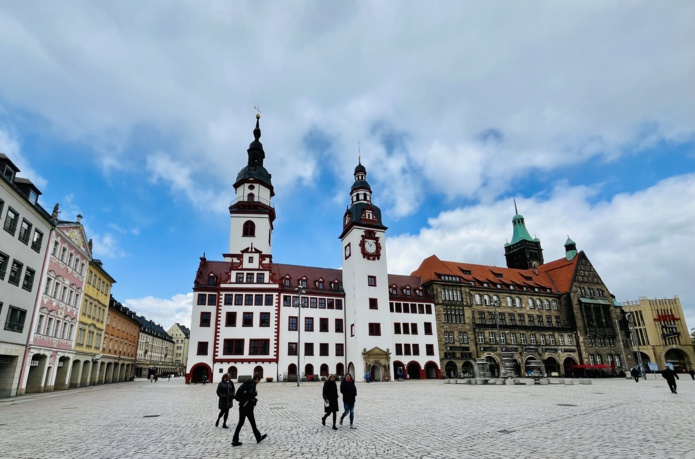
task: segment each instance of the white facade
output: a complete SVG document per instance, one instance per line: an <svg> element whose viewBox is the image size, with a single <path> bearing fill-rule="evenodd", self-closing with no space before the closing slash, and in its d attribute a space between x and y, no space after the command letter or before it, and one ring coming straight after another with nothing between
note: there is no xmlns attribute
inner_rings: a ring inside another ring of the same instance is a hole
<svg viewBox="0 0 695 459"><path fill-rule="evenodd" d="M6 156L0 155L0 397L7 397L17 395L21 373L26 367L24 360L28 338L33 331L31 325L35 313L36 301L40 286L52 225L50 217L37 202L40 193L28 180L15 177L19 170Z"/></svg>
<svg viewBox="0 0 695 459"><path fill-rule="evenodd" d="M343 217L344 230L341 236L344 259L342 270L273 263L271 247L275 211L271 202L274 192L270 175L263 166L264 153L260 141L260 129L257 121L253 141L248 150L248 164L239 173L235 183L236 199L230 207L230 252L224 255L224 261L211 261L201 257L195 281L189 350L186 374L187 382L200 382L205 376L212 382L218 381L223 373L229 373L234 380L258 374L274 380L294 380L298 377L309 379L350 372L360 381L368 370L374 380L390 381L395 378L395 351L399 345L398 367L414 377L439 377L438 350L434 304L420 287L419 279L408 276L388 276L384 227L381 223L381 211L371 203L371 190L366 181L366 169L360 164L355 170L355 182L351 191L351 206ZM396 310L396 300L403 311L401 296L417 305L405 319ZM411 292L418 292L419 297L410 299ZM402 334L407 322L408 336Z"/></svg>

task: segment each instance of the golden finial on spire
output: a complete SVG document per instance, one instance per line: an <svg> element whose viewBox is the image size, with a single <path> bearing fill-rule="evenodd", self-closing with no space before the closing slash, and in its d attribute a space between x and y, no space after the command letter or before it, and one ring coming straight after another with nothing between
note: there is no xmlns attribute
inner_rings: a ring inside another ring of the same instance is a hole
<svg viewBox="0 0 695 459"><path fill-rule="evenodd" d="M254 104L254 108L257 112L256 117L258 119L260 119L261 115L261 112L259 107L255 105Z"/></svg>
<svg viewBox="0 0 695 459"><path fill-rule="evenodd" d="M360 142L358 139L358 163L362 164L361 163L361 149Z"/></svg>

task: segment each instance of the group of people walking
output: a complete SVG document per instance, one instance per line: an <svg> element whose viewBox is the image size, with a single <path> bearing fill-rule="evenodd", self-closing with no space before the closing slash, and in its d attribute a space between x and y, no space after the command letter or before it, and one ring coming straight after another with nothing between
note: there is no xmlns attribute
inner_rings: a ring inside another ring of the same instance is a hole
<svg viewBox="0 0 695 459"><path fill-rule="evenodd" d="M261 434L256 425L254 411L254 409L258 401L256 387L261 378L260 374L255 374L252 379L245 380L236 392L234 386L230 378L229 374L224 374L221 381L218 385L217 390L219 414L215 426L218 427L220 419L223 419L223 428L228 428L227 422L229 411L233 406L235 399L238 403L239 409L239 419L232 440L232 447L241 446L242 444L239 440L240 431L247 418L258 444L266 438L268 434Z"/></svg>
<svg viewBox="0 0 695 459"><path fill-rule="evenodd" d="M669 367L667 367L661 371L661 376L666 379L670 390L673 394L677 394L677 385L676 381L679 377L676 371ZM638 367L633 367L630 372L631 376L634 378L635 382L639 382L641 372ZM693 380L695 380L695 371L691 368L688 372Z"/></svg>
<svg viewBox="0 0 695 459"><path fill-rule="evenodd" d="M339 410L338 401L338 390L335 375L330 375L324 383L323 389L324 409L325 413L322 419L322 423L325 427L328 416L332 414L332 429L337 431L336 422L336 417ZM345 418L349 413L350 428L355 430L354 421L354 407L357 394L356 387L351 375L348 373L341 382L340 387L340 392L343 396L343 400L344 412L340 418L340 425L342 425Z"/></svg>
<svg viewBox="0 0 695 459"><path fill-rule="evenodd" d="M239 419L232 440L232 446L236 447L242 445L239 439L241 429L247 418L258 444L266 438L268 434L261 434L256 425L254 409L258 401L256 387L261 378L260 374L255 374L252 379L245 380L236 392L234 384L231 380L229 374L224 374L217 387L218 405L219 413L214 426L219 427L220 420L222 420L222 428L228 428L227 422L229 415L229 410L234 406L234 401L238 401L239 411ZM325 427L328 416L332 415L332 429L337 431L336 419L339 409L338 402L339 396L335 375L330 375L323 385L324 415L321 421ZM340 418L340 425L342 425L345 418L349 415L350 429L355 429L354 422L354 409L357 392L354 380L348 373L340 383L340 392L343 397L344 412Z"/></svg>

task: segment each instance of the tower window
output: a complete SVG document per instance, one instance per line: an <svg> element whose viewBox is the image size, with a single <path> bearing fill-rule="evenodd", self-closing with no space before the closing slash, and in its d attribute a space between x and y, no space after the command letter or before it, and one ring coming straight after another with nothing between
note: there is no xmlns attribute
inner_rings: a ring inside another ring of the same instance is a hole
<svg viewBox="0 0 695 459"><path fill-rule="evenodd" d="M255 237L255 226L254 222L250 221L246 221L243 225L243 237Z"/></svg>
<svg viewBox="0 0 695 459"><path fill-rule="evenodd" d="M255 201L255 194L253 193L249 193L247 196L247 201L251 202Z"/></svg>

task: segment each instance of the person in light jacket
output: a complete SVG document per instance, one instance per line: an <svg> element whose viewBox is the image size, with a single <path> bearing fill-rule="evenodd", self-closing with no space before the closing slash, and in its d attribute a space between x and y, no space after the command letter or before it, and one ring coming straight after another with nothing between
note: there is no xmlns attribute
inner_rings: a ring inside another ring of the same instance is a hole
<svg viewBox="0 0 695 459"><path fill-rule="evenodd" d="M218 428L220 419L223 418L223 428L228 428L226 423L229 415L229 410L233 405L235 391L233 382L230 379L229 374L225 373L222 377L222 381L218 385L216 392L219 399L218 406L220 411L215 425Z"/></svg>

